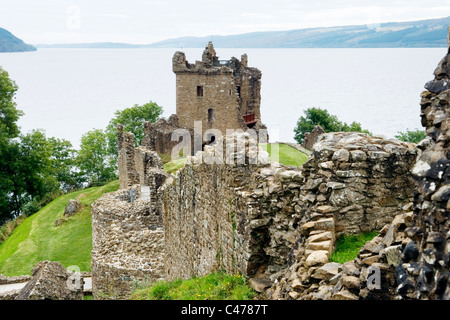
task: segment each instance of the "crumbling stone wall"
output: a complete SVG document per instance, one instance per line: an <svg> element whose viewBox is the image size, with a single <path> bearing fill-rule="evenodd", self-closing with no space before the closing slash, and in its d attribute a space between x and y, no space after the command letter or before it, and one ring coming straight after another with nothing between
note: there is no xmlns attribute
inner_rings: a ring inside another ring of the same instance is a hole
<svg viewBox="0 0 450 320"><path fill-rule="evenodd" d="M177 141L172 141L172 133L181 128L179 124L178 117L173 114L167 120L163 118L159 119L156 123L146 122L144 124L144 137L141 145L162 155L170 155L173 149L179 142Z"/></svg>
<svg viewBox="0 0 450 320"><path fill-rule="evenodd" d="M332 274L328 269L337 270L335 264L327 264L333 251L336 237L342 233L349 234L378 230L391 221L413 198L413 194L416 184L410 173L418 153L414 144L374 137L361 133L343 133L324 133L314 146L313 156L303 166L304 183L301 189L300 199L301 214L298 218L296 240L290 255L289 267L278 276L276 284L266 293L273 299L311 299L324 296L317 293L318 283ZM336 293L336 299L340 295Z"/></svg>
<svg viewBox="0 0 450 320"><path fill-rule="evenodd" d="M120 191L107 194L95 201L92 206L92 218L93 248L91 256L91 263L93 283L93 294L95 299L126 299L131 292L134 282L152 282L164 278L164 240L163 217L160 213L161 200L158 194L168 175L163 169L163 165L158 153L143 146L135 148L133 134L124 132L122 126L118 125L119 149L119 169Z"/></svg>
<svg viewBox="0 0 450 320"><path fill-rule="evenodd" d="M255 271L252 262L261 258L259 248L253 248L251 236L252 225L248 215L250 211L257 211L257 207L252 210L248 202L238 195L255 186L254 173L267 164L259 164L249 165L249 158L245 151L249 149L250 139L245 139L246 147L242 150L238 150L233 158L233 162L242 157L246 161L243 165L208 164L203 161L210 155L215 155L215 147L206 147L205 152L199 152L196 157L190 157L189 163L166 182L162 189L163 207L166 235L166 267L168 279L185 278L197 275L204 275L219 269L224 269L230 272L241 272L246 275ZM219 139L216 146L220 144L225 145L227 139ZM254 154L258 158L258 151ZM264 152L259 148L260 153Z"/></svg>
<svg viewBox="0 0 450 320"><path fill-rule="evenodd" d="M118 159L119 177L119 181L120 189L124 189L138 183L138 178L135 166L134 164L135 152L134 135L129 132L124 132L122 125L118 125Z"/></svg>
<svg viewBox="0 0 450 320"><path fill-rule="evenodd" d="M361 133L328 133L322 135L314 148L314 156L302 166L306 182L302 189L302 199L305 203L306 213L313 215L317 207L328 206L321 211L332 212L336 222L336 232L349 234L365 232L380 229L386 224L390 222L401 209L404 204L412 201L415 180L409 175L417 155L415 144L406 143L393 139L386 139Z"/></svg>
<svg viewBox="0 0 450 320"><path fill-rule="evenodd" d="M450 92L449 88L450 72L449 66L450 54L450 27L449 30L449 52L439 64L434 73L435 79L425 84L426 91L421 94L421 111L422 125L426 128L427 138L417 145L419 154L412 170L412 177L416 178L418 185L415 189L413 201L403 207L403 212L396 215L393 221L383 227L377 237L367 242L359 252L357 258L343 264L322 262L314 265L305 264L304 258L298 259L267 293L274 299L337 299L342 300L375 299L397 300L402 299L439 299L450 300L450 294L450 189L449 116ZM296 252L301 257L303 252Z"/></svg>
<svg viewBox="0 0 450 320"><path fill-rule="evenodd" d="M164 233L162 217L152 212L149 200L140 199L140 189L137 185L132 188L106 194L94 202L92 206L92 227L93 245L91 262L93 294L95 299L124 299L128 297L135 281L146 282L152 282L164 278ZM133 191L133 203L131 201Z"/></svg>
<svg viewBox="0 0 450 320"><path fill-rule="evenodd" d="M240 166L197 164L187 165L163 187L167 258L166 265L170 278L187 277L206 274L220 267L230 272L238 271L250 276L256 276L272 281L300 256L306 258L315 251L321 251L327 260L332 252L336 235L342 233L358 233L383 227L399 212L404 204L412 200L414 184L408 174L415 160L416 154L415 146L395 140L388 140L357 133L334 133L324 135L312 157L302 168L292 169L274 163L259 166L245 165ZM206 148L205 153L214 152L216 146Z"/></svg>

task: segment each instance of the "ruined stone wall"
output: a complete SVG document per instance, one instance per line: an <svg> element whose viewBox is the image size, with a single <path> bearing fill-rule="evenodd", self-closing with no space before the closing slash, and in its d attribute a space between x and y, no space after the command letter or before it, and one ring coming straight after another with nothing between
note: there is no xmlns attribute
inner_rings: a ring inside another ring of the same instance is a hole
<svg viewBox="0 0 450 320"><path fill-rule="evenodd" d="M245 165L240 165L208 164L204 162L196 164L200 156L206 157L208 152L214 153L214 147L206 147L205 152L199 153L197 157L190 157L191 163L186 165L174 176L170 178L162 188L163 198L163 208L166 234L166 267L168 279L183 278L207 274L215 270L224 269L229 272L240 272L246 275L253 270L251 260L257 260L257 255L252 248L248 213L251 208L239 198L239 193L254 186L254 172L258 169L259 165L248 165L248 157ZM245 151L239 154L244 157ZM219 143L226 143L219 139Z"/></svg>
<svg viewBox="0 0 450 320"><path fill-rule="evenodd" d="M135 281L146 282L153 282L164 278L164 233L162 217L150 211L150 201L140 199L140 188L136 186L129 189L106 194L94 202L92 206L92 227L93 247L91 255L92 281L94 299L126 299L130 294ZM133 190L134 201L132 203L130 190Z"/></svg>
<svg viewBox="0 0 450 320"><path fill-rule="evenodd" d="M239 100L240 112L243 116L248 113L254 113L256 119L261 119L260 107L261 103L261 79L262 75L260 70L256 68L251 68L247 67L247 61L248 59L246 54L241 56L241 61L237 60L236 63L239 67L234 73L234 78L235 86L240 86L240 94L238 94Z"/></svg>
<svg viewBox="0 0 450 320"><path fill-rule="evenodd" d="M138 176L135 167L134 163L135 153L134 136L132 133L123 131L123 126L118 124L118 157L119 179L120 189L124 189L138 183Z"/></svg>
<svg viewBox="0 0 450 320"><path fill-rule="evenodd" d="M302 199L306 204L307 212L311 214L319 207L328 206L327 211L332 212L336 222L336 232L349 234L365 232L380 229L392 220L405 203L412 201L415 181L410 175L411 168L415 162L417 152L414 144L406 143L393 139L386 139L379 137L372 137L362 133L328 133L322 135L314 146L314 156L302 166L306 182L302 190Z"/></svg>
<svg viewBox="0 0 450 320"><path fill-rule="evenodd" d="M170 278L187 277L206 274L221 267L232 273L238 271L249 276L255 276L271 281L278 278L287 266L293 263L300 255L305 258L315 251L324 251L327 260L333 249L336 236L342 233L358 233L383 227L401 210L402 206L412 200L413 183L408 174L415 160L416 154L414 145L355 133L337 133L325 135L313 157L301 168L293 169L273 163L259 166L243 165L239 166L198 164L187 165L163 187L167 258L166 265ZM215 148L209 147L204 152L211 152Z"/></svg>
<svg viewBox="0 0 450 320"><path fill-rule="evenodd" d="M412 175L417 181L413 201L403 207L403 211L394 217L393 221L385 225L376 237L363 246L354 260L342 264L336 263L328 263L326 258L321 263L309 264L305 260L302 246L296 246L294 251L297 255L296 261L267 293L272 299L328 299L351 300L365 299L388 300L417 299L450 300L450 173L449 132L450 116L450 71L449 67L450 53L450 41L449 52L439 64L434 73L435 79L425 84L426 91L421 94L421 111L422 125L426 128L427 138L418 144L418 157L411 171Z"/></svg>
<svg viewBox="0 0 450 320"><path fill-rule="evenodd" d="M417 156L415 145L398 141L369 136L361 133L328 133L322 135L314 146L313 156L303 166L304 181L299 199L300 214L297 219L296 240L291 252L288 268L280 273L274 285L266 294L273 299L330 299L332 292L330 287L324 287L322 292L318 290L320 281L330 280L342 267L328 261L334 249L336 238L341 234L359 233L381 229L395 217L398 213L402 212L402 208L413 200L413 192L417 185L410 173ZM340 298L348 292L335 292L334 298Z"/></svg>
<svg viewBox="0 0 450 320"><path fill-rule="evenodd" d="M93 294L95 299L127 299L135 282L152 282L164 278L164 240L163 217L158 210L161 206L161 200L158 195L158 191L167 178L167 174L163 169L162 161L156 152L144 147L135 148L132 133L123 133L123 129L120 125L118 129L119 143L119 168L120 190L116 192L107 194L96 200L92 205L92 225L93 247L91 255L91 263L93 283Z"/></svg>
<svg viewBox="0 0 450 320"><path fill-rule="evenodd" d="M156 123L146 122L144 124L144 137L141 146L157 152L158 154L165 155L170 155L173 149L180 141L172 141L172 133L176 130L181 128L179 124L178 117L173 114L167 120L163 118L159 119Z"/></svg>

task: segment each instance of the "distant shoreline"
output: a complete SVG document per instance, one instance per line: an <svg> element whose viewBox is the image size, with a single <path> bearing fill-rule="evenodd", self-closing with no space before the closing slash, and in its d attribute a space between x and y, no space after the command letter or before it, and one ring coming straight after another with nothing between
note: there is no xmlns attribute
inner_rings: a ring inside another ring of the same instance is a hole
<svg viewBox="0 0 450 320"><path fill-rule="evenodd" d="M197 37L181 37L173 39L169 39L147 44L134 44L119 42L69 43L57 44L35 44L39 48L105 48L109 49L118 48L202 48L211 40L216 48L346 48L422 48L447 47L447 28L450 24L450 17L443 18L404 22L394 22L365 25L356 25L299 29L279 31L264 31L222 36L216 35Z"/></svg>

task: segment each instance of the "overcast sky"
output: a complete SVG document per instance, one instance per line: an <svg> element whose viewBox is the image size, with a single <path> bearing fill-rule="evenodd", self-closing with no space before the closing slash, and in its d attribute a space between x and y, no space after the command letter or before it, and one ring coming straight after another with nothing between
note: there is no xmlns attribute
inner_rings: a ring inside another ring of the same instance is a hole
<svg viewBox="0 0 450 320"><path fill-rule="evenodd" d="M322 1L304 0L124 0L0 0L0 25L28 43L34 44L51 43L114 42L141 43L150 43L165 39L186 36L226 35L258 31L288 30L312 27L369 24L381 22L417 20L450 16L450 0L398 0L326 0Z"/></svg>

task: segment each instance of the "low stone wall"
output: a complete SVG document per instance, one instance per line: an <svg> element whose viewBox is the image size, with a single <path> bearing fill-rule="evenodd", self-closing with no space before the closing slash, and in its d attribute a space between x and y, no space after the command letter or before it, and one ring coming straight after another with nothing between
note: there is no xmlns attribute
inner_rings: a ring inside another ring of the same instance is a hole
<svg viewBox="0 0 450 320"><path fill-rule="evenodd" d="M123 299L128 297L135 281L146 282L152 282L164 278L164 230L162 224L162 217L155 214L150 205L150 201L140 199L140 190L137 185L129 190L122 190L104 195L92 204L92 218L93 240L92 260L91 264L93 293L95 299ZM131 198L130 190L133 190L134 202L130 202Z"/></svg>
<svg viewBox="0 0 450 320"><path fill-rule="evenodd" d="M27 275L18 276L10 277L5 276L1 274L0 275L0 285L12 284L28 282L31 278L31 276Z"/></svg>

